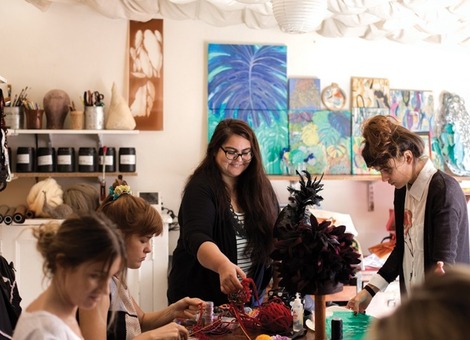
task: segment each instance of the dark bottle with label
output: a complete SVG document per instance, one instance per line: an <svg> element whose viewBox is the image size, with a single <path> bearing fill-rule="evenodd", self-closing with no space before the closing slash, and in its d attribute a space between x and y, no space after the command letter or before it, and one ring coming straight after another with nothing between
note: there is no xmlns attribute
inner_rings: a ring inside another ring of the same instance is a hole
<svg viewBox="0 0 470 340"><path fill-rule="evenodd" d="M75 152L74 148L70 147L59 147L57 150L57 171L60 172L74 172L75 170Z"/></svg>
<svg viewBox="0 0 470 340"><path fill-rule="evenodd" d="M16 159L16 171L19 172L34 172L35 170L35 161L36 163L35 154L35 149L32 147L19 147L17 148Z"/></svg>
<svg viewBox="0 0 470 340"><path fill-rule="evenodd" d="M37 171L40 172L54 172L55 170L55 166L56 162L55 157L55 149L51 147L38 147L37 150Z"/></svg>
<svg viewBox="0 0 470 340"><path fill-rule="evenodd" d="M79 147L78 160L78 168L79 172L93 172L97 171L97 156L96 149L92 147L81 147L80 149Z"/></svg>
<svg viewBox="0 0 470 340"><path fill-rule="evenodd" d="M122 172L135 172L136 170L136 152L135 148L131 147L123 147L119 149L119 171Z"/></svg>
<svg viewBox="0 0 470 340"><path fill-rule="evenodd" d="M103 171L103 160L105 163L105 172L115 172L116 170L116 152L114 147L107 147L106 150L106 154L104 158L103 155L103 147L100 147L98 152L99 158L99 162L98 171L101 172Z"/></svg>

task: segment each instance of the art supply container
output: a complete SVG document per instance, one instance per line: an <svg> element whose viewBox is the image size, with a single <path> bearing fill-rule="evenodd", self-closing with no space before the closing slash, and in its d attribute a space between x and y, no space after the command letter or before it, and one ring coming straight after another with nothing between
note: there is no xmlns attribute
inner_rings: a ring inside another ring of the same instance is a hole
<svg viewBox="0 0 470 340"><path fill-rule="evenodd" d="M71 111L70 114L71 125L71 129L78 130L80 130L84 128L84 120L85 120L83 111Z"/></svg>
<svg viewBox="0 0 470 340"><path fill-rule="evenodd" d="M17 107L13 106L15 107L4 107L4 114L5 126L10 129L23 129L24 127L24 111L22 105L21 107Z"/></svg>
<svg viewBox="0 0 470 340"><path fill-rule="evenodd" d="M103 171L103 158L105 161L105 172L115 172L116 170L116 152L114 147L107 147L106 154L104 158L103 155L103 149L101 146L98 153L99 157L99 162L98 171L101 172Z"/></svg>
<svg viewBox="0 0 470 340"><path fill-rule="evenodd" d="M133 147L123 147L119 149L119 171L122 172L135 172L136 170L136 149Z"/></svg>
<svg viewBox="0 0 470 340"><path fill-rule="evenodd" d="M214 319L214 303L211 301L206 301L204 310L201 316L203 326L207 326L213 323Z"/></svg>
<svg viewBox="0 0 470 340"><path fill-rule="evenodd" d="M104 129L104 106L85 106L85 129L92 130L100 130Z"/></svg>
<svg viewBox="0 0 470 340"><path fill-rule="evenodd" d="M26 128L29 129L41 129L42 125L44 110L40 109L36 109L32 110L31 109L27 109L25 110L26 122Z"/></svg>
<svg viewBox="0 0 470 340"><path fill-rule="evenodd" d="M37 171L40 172L53 172L55 169L55 149L51 147L41 147L37 148Z"/></svg>
<svg viewBox="0 0 470 340"><path fill-rule="evenodd" d="M97 170L97 164L96 160L97 158L96 149L92 147L81 147L80 149L79 147L78 160L78 171L81 172L96 172Z"/></svg>
<svg viewBox="0 0 470 340"><path fill-rule="evenodd" d="M60 172L74 172L75 170L75 152L74 148L70 147L59 147L57 150L57 171Z"/></svg>
<svg viewBox="0 0 470 340"><path fill-rule="evenodd" d="M16 171L19 172L34 172L35 170L35 149L32 147L19 147L17 148L16 159Z"/></svg>

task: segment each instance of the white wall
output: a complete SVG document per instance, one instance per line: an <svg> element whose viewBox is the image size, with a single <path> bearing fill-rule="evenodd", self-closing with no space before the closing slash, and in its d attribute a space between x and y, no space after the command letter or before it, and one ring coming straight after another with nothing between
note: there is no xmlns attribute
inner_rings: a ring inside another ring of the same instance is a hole
<svg viewBox="0 0 470 340"><path fill-rule="evenodd" d="M137 136L106 137L105 142L108 146L135 146L138 150L137 169L139 176L126 178L135 191L159 190L162 194L165 206L177 211L185 179L203 156L207 142L206 83L207 43L284 44L288 46L288 76L320 77L323 87L335 81L349 94L351 76L385 77L389 79L392 88L432 90L437 97L444 89L458 94L469 100L468 88L470 51L459 47L423 44L404 45L387 41L368 41L351 38L327 39L310 34L300 35L288 35L276 30L252 30L243 26L215 27L191 20L185 21L164 20L164 131L142 132ZM126 54L128 21L105 18L81 5L54 4L47 12L42 12L25 1L0 0L0 23L1 41L0 74L11 82L16 93L25 86L30 86L29 98L40 102L47 91L54 88L64 89L75 102L85 89L97 89L105 94L105 102L109 104L112 83L115 82L119 90L126 94ZM352 214L363 248L376 244L386 235L385 224L389 209L392 205L392 188L386 184L378 182L373 183L375 198L375 212L367 212L367 182L327 181L323 193L325 200L322 208ZM34 179L19 179L9 184L8 188L0 194L0 204L23 204ZM94 139L54 136L54 146L94 144ZM287 187L290 182L275 182L275 188L284 203L287 199ZM10 138L11 147L33 142L25 137ZM72 182L60 179L59 183L65 186ZM113 178L108 178L109 185Z"/></svg>

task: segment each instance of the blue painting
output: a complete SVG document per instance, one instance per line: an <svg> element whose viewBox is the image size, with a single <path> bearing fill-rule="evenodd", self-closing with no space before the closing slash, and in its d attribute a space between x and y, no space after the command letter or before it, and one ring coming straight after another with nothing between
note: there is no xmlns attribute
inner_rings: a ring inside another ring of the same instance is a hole
<svg viewBox="0 0 470 340"><path fill-rule="evenodd" d="M265 169L268 174L281 174L281 162L282 150L288 147L288 128L287 105L288 101L287 60L287 47L282 45L246 45L224 44L208 44L208 138L210 139L217 124L222 120L228 118L240 119L248 123L254 130L260 145Z"/></svg>

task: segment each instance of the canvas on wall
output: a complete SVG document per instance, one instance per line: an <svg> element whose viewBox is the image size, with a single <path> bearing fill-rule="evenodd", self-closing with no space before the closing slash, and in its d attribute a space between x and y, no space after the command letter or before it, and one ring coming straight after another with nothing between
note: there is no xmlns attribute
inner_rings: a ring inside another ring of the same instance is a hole
<svg viewBox="0 0 470 340"><path fill-rule="evenodd" d="M141 130L163 130L163 19L153 19L146 22L130 21L129 28L129 106L132 114L136 122L136 129Z"/></svg>
<svg viewBox="0 0 470 340"><path fill-rule="evenodd" d="M432 126L434 118L434 97L432 91L398 89L397 89L390 89L390 114L396 117L397 119L403 126L412 131L418 132L425 131L432 131Z"/></svg>
<svg viewBox="0 0 470 340"><path fill-rule="evenodd" d="M352 119L351 138L351 142L352 148L351 155L352 159L351 164L352 168L351 170L352 174L357 175L364 174L379 174L379 172L368 168L361 154L363 146L362 128L362 124L369 118L376 115L389 115L389 109L379 108L366 108L362 107L360 108L352 108L351 111Z"/></svg>
<svg viewBox="0 0 470 340"><path fill-rule="evenodd" d="M351 108L359 108L363 107L368 108L377 108L388 109L390 108L389 97L390 88L388 79L380 78L352 77L351 80Z"/></svg>
<svg viewBox="0 0 470 340"><path fill-rule="evenodd" d="M351 113L348 111L337 111L321 110L319 111L289 111L290 151L284 156L287 164L289 174L295 175L295 171L307 170L312 174L351 174Z"/></svg>
<svg viewBox="0 0 470 340"><path fill-rule="evenodd" d="M249 45L227 44L208 44L208 138L210 139L217 124L222 120L228 118L240 119L248 123L255 132L262 152L263 164L267 173L272 175L281 174L281 153L288 145L287 90L288 90L286 56L287 47L283 45Z"/></svg>
<svg viewBox="0 0 470 340"><path fill-rule="evenodd" d="M320 79L316 78L289 78L289 110L321 110L321 94Z"/></svg>

